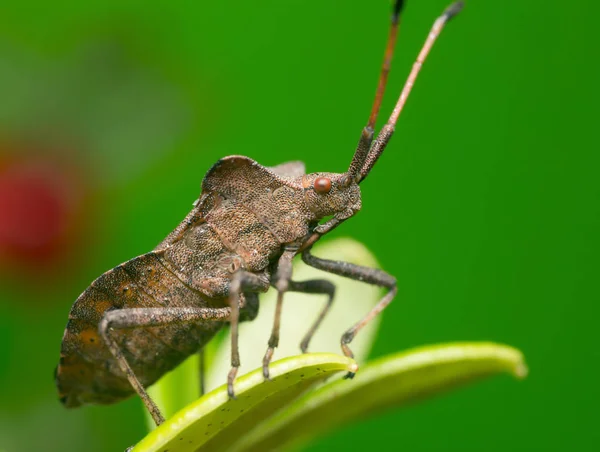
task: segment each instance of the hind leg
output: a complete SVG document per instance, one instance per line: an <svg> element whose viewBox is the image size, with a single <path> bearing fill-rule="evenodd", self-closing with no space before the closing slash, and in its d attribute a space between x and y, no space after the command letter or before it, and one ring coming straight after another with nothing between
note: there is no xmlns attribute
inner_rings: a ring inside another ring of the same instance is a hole
<svg viewBox="0 0 600 452"><path fill-rule="evenodd" d="M141 308L123 309L106 312L99 324L99 333L130 383L142 400L157 425L165 421L157 406L147 393L145 389L139 381L125 358L119 345L111 335L111 331L121 329L130 329L161 326L180 323L215 321L225 321L231 318L231 308L192 308L174 307L172 308Z"/></svg>

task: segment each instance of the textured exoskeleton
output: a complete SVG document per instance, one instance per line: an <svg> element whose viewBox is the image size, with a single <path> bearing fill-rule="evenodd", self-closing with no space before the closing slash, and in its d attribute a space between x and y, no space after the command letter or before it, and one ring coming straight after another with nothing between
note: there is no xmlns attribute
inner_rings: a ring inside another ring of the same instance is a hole
<svg viewBox="0 0 600 452"><path fill-rule="evenodd" d="M340 187L339 182L343 175L327 173L304 175L304 165L300 162L293 162L272 168L265 167L246 157L230 156L219 161L209 170L203 182L201 197L181 224L151 252L135 258L118 266L99 277L85 290L72 307L63 340L60 363L57 369L57 383L63 401L69 408L84 403L112 403L135 392L123 371L98 333L98 326L106 311L117 309L177 307L228 308L229 289L233 275L240 269L257 275L263 283L259 290L264 292L269 288L272 264L278 261L286 245L299 247L322 217L332 215L350 215L360 208L359 186L353 180L349 187ZM223 321L210 321L199 323L179 323L172 325L116 330L113 337L142 385L150 385L188 356L203 347L223 325ZM256 292L245 292L242 311L243 319L253 320L258 310ZM308 189L318 177L328 177L333 183L328 195L315 195L314 190Z"/></svg>

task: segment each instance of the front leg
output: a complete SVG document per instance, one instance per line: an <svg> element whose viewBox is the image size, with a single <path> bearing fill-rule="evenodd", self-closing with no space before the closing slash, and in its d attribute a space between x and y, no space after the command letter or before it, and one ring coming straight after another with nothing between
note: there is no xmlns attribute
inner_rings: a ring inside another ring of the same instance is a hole
<svg viewBox="0 0 600 452"><path fill-rule="evenodd" d="M341 339L341 346L344 354L352 359L354 355L348 345L362 328L377 315L390 304L397 292L396 278L381 270L365 267L345 262L321 259L311 254L309 249L302 251L302 259L306 264L318 269L352 279L387 288L388 292L384 296L363 318L344 333ZM355 373L348 373L345 378L352 378Z"/></svg>
<svg viewBox="0 0 600 452"><path fill-rule="evenodd" d="M344 221L349 218L355 215L356 211L350 208L349 208L341 212L337 213L330 219L324 223L320 224L314 228L314 233L323 235L331 231L340 225Z"/></svg>
<svg viewBox="0 0 600 452"><path fill-rule="evenodd" d="M300 248L299 251L309 250L322 236L336 228L343 222L354 215L357 211L350 209L344 211L335 215L330 219L324 223L318 225L314 228L312 233L305 239Z"/></svg>
<svg viewBox="0 0 600 452"><path fill-rule="evenodd" d="M265 379L269 379L269 365L273 356L274 350L278 345L279 341L283 297L286 291L288 291L292 274L292 262L293 258L297 253L298 247L287 247L284 251L278 261L276 271L272 279L272 284L278 292L274 320L272 331L268 344L267 350L263 359L263 375Z"/></svg>

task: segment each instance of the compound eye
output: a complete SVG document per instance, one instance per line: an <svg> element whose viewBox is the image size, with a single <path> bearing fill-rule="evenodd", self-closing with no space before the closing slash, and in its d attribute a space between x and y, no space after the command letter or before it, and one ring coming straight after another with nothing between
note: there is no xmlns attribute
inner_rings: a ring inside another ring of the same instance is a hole
<svg viewBox="0 0 600 452"><path fill-rule="evenodd" d="M314 188L317 193L322 194L327 194L331 190L332 184L330 179L325 177L318 177L314 182Z"/></svg>

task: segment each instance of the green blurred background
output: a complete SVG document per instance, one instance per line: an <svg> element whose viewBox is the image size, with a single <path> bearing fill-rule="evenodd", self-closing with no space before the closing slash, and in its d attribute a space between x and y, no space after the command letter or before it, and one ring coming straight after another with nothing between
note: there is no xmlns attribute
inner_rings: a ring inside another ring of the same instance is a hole
<svg viewBox="0 0 600 452"><path fill-rule="evenodd" d="M387 0L318 0L199 2L100 1L12 2L1 6L0 22L0 449L7 452L42 450L121 451L145 434L141 403L136 398L117 405L66 411L58 403L52 377L70 304L93 279L116 264L152 249L187 213L208 167L222 155L245 154L268 166L293 159L304 159L309 171L345 171L370 108L386 39L390 4ZM443 34L419 78L389 148L363 186L363 211L331 235L353 237L365 243L399 282L400 294L385 314L372 356L379 356L416 345L457 340L495 340L523 349L532 372L524 382L498 378L403 411L392 412L349 427L311 445L308 451L357 450L376 446L413 451L591 450L600 440L597 418L599 354L595 329L598 313L599 202L597 124L600 98L597 21L600 3L556 1L496 2L472 0ZM408 1L382 116L387 116L433 20L446 5L446 0Z"/></svg>

